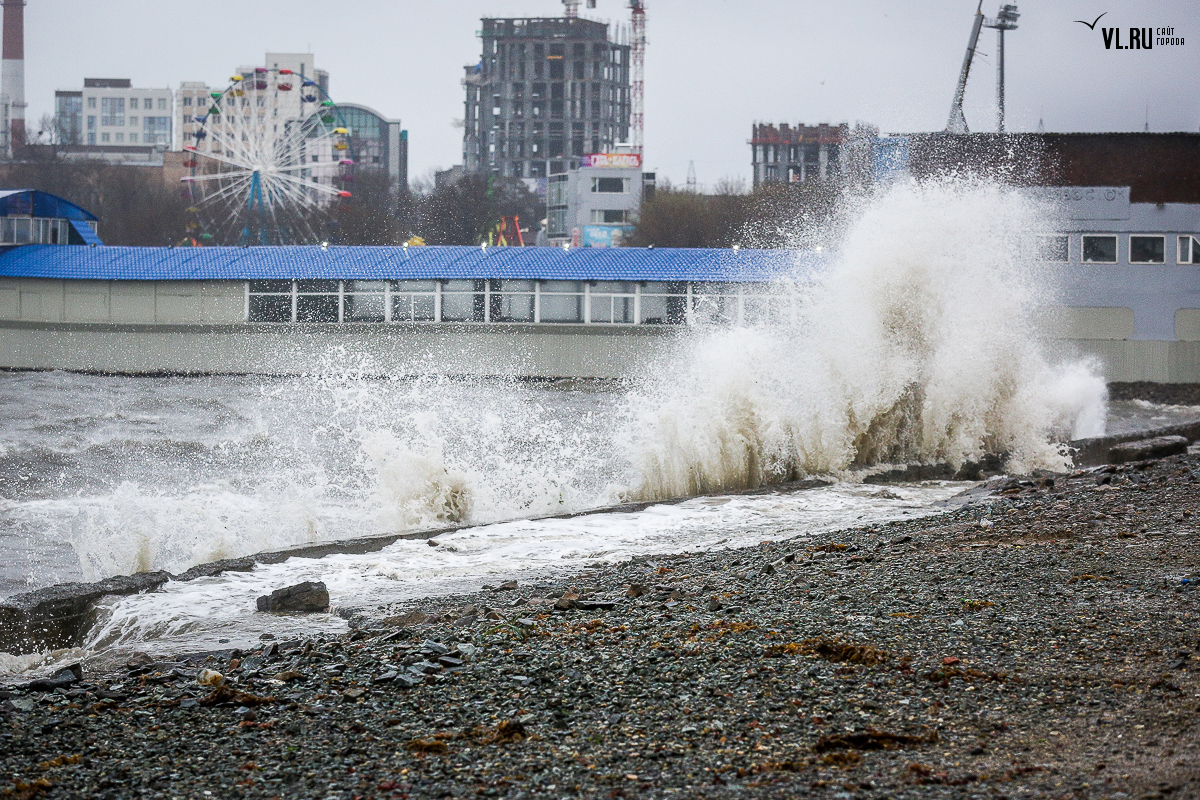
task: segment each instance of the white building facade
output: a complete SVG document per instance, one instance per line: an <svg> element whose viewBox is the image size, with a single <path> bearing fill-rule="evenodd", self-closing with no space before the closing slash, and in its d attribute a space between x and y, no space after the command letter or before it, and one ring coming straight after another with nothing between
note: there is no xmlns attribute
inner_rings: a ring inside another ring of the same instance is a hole
<svg viewBox="0 0 1200 800"><path fill-rule="evenodd" d="M81 144L89 146L120 145L151 146L165 150L171 147L173 138L173 117L174 95L169 88L156 89L132 87L130 79L90 79L85 79L81 95L80 123Z"/></svg>
<svg viewBox="0 0 1200 800"><path fill-rule="evenodd" d="M573 247L620 247L631 233L642 201L644 176L642 170L641 155L636 153L597 153L583 156L580 169L551 175L547 184L547 244L554 246L569 245Z"/></svg>

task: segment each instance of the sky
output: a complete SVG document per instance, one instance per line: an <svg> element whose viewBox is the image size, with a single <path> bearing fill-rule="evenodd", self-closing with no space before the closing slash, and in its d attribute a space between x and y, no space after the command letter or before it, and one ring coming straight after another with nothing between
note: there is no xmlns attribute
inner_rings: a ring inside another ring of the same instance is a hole
<svg viewBox="0 0 1200 800"><path fill-rule="evenodd" d="M944 129L978 0L821 0L648 0L645 108L645 168L681 185L692 162L701 188L728 179L749 181L752 123L870 123L889 133ZM177 87L181 81L202 80L222 88L238 64L262 63L266 52L313 52L317 67L328 71L335 101L361 103L402 122L410 137L409 174L414 180L461 162L462 68L480 59L480 17L560 16L561 0L414 1L216 0L185 3L174 0L26 0L26 96L31 130L52 109L55 89L80 89L84 77L131 78L135 87ZM1046 131L1143 131L1200 131L1200 0L1038 0L1018 3L1020 26L1005 37L1007 130L1032 132L1042 120ZM984 29L966 93L965 114L972 131L996 130L996 31ZM1142 50L1105 50L1101 28L1120 26L1124 42L1130 27L1173 27L1186 44ZM580 16L627 25L627 0L601 0ZM984 0L984 15L996 15L1000 0ZM1093 31L1075 20L1090 21L1105 13Z"/></svg>

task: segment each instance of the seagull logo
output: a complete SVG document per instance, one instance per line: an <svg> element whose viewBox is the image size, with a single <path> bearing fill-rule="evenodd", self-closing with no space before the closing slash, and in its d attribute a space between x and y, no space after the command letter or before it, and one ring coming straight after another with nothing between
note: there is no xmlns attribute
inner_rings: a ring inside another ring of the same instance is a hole
<svg viewBox="0 0 1200 800"><path fill-rule="evenodd" d="M1094 31L1096 25L1100 18L1104 16L1108 12L1104 12L1096 18L1093 22L1089 23L1085 21L1081 20L1076 20L1074 21L1089 27L1089 29Z"/></svg>

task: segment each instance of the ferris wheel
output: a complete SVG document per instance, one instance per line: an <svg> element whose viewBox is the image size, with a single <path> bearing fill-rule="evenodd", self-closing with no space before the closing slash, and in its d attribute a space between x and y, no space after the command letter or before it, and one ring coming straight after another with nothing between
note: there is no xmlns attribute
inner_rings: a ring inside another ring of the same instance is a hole
<svg viewBox="0 0 1200 800"><path fill-rule="evenodd" d="M352 195L354 160L351 133L336 105L316 82L287 69L256 68L253 74L234 75L227 89L209 92L209 109L193 118L196 130L185 138L185 193L192 201L192 229L202 243L223 245L248 244L306 244L328 241L336 230L338 212L346 207Z"/></svg>

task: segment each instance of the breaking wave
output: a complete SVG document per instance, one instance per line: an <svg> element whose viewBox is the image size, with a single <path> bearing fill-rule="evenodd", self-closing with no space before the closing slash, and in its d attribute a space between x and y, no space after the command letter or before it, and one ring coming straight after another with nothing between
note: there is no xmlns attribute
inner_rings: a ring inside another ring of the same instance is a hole
<svg viewBox="0 0 1200 800"><path fill-rule="evenodd" d="M785 328L741 328L695 337L683 358L630 398L632 460L639 474L634 495L649 499L753 488L816 474L834 474L881 463L947 463L956 467L989 453L1007 453L1012 469L1062 468L1069 459L1055 442L1104 432L1105 383L1088 363L1052 364L1043 351L1031 313L1051 297L1053 287L1029 266L1027 241L1042 228L1049 211L1016 192L985 184L944 182L895 187L863 208L831 267L818 281L793 288L809 297L796 324Z"/></svg>

